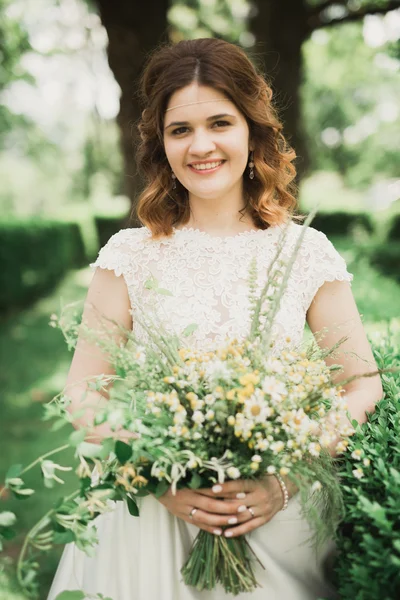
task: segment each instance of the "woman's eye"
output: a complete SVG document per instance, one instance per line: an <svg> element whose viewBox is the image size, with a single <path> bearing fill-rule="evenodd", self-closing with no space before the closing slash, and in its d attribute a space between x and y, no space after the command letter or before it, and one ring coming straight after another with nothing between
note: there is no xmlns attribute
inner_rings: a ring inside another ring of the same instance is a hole
<svg viewBox="0 0 400 600"><path fill-rule="evenodd" d="M178 135L184 132L187 128L185 127L180 127L172 131L173 135Z"/></svg>
<svg viewBox="0 0 400 600"><path fill-rule="evenodd" d="M226 121L217 121L213 124L216 125L223 127L228 125L229 127L230 123Z"/></svg>

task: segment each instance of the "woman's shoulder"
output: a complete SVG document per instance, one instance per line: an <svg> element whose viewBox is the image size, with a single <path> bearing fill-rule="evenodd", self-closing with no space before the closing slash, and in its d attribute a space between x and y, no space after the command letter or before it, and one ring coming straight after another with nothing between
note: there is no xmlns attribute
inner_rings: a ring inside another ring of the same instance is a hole
<svg viewBox="0 0 400 600"><path fill-rule="evenodd" d="M130 228L122 229L115 233L100 250L96 261L89 265L93 269L99 267L104 269L113 270L117 275L123 273L131 262L136 252L140 250L145 242L150 236L148 229L144 227L138 228Z"/></svg>

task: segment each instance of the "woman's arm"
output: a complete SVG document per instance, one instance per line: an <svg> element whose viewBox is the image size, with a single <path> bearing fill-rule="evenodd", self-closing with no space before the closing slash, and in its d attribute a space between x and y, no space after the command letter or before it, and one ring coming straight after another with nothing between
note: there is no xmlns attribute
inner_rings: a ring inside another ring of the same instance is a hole
<svg viewBox="0 0 400 600"><path fill-rule="evenodd" d="M337 376L337 380L343 380L358 374L376 372L377 366L360 317L349 283L338 281L324 283L317 292L309 308L307 315L307 321L313 334L318 338L318 333L325 329L327 330L322 339L317 340L320 348L330 348L343 337L348 336L347 340L339 347L334 356L326 359L327 364L341 364L344 371ZM366 411L373 412L376 402L382 398L383 392L380 375L357 379L345 386L348 408L351 417L361 423L366 421Z"/></svg>
<svg viewBox="0 0 400 600"><path fill-rule="evenodd" d="M73 425L78 428L92 425L96 407L107 401L107 393L102 393L88 389L85 380L101 375L114 375L113 371L104 352L94 344L90 342L80 333L66 382L65 393L72 400L68 411L75 413L85 408L84 414L75 420ZM82 322L91 330L98 330L103 317L114 321L125 329L130 330L132 326L129 297L125 281L122 276L117 277L113 271L97 268L89 288L85 302ZM96 427L94 431L95 439L91 433L90 441L99 441L105 437L116 435L106 423ZM107 322L107 328L114 339L118 342L125 342L117 326ZM127 432L120 431L119 437L132 436Z"/></svg>

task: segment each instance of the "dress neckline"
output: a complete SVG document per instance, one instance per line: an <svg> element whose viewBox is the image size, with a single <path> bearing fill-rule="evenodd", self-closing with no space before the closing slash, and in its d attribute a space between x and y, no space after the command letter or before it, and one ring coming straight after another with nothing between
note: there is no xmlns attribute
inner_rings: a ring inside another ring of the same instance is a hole
<svg viewBox="0 0 400 600"><path fill-rule="evenodd" d="M277 229L281 228L278 226L271 226L266 229L253 229L237 233L237 234L225 236L217 236L210 233L206 231L191 227L187 227L177 228L173 227L174 234L189 233L193 233L200 237L204 238L208 240L222 241L227 240L233 240L242 238L255 237L260 237L265 235L269 236Z"/></svg>

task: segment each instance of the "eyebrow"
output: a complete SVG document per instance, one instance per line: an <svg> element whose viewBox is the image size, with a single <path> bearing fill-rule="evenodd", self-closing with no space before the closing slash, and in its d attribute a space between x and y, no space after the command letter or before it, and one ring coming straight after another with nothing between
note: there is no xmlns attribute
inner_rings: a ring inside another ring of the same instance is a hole
<svg viewBox="0 0 400 600"><path fill-rule="evenodd" d="M213 120L220 119L225 117L229 117L235 119L236 117L227 113L221 113L210 117L205 120L209 122ZM176 121L171 123L165 127L165 130L173 126L184 126L189 124L189 122L187 121Z"/></svg>

